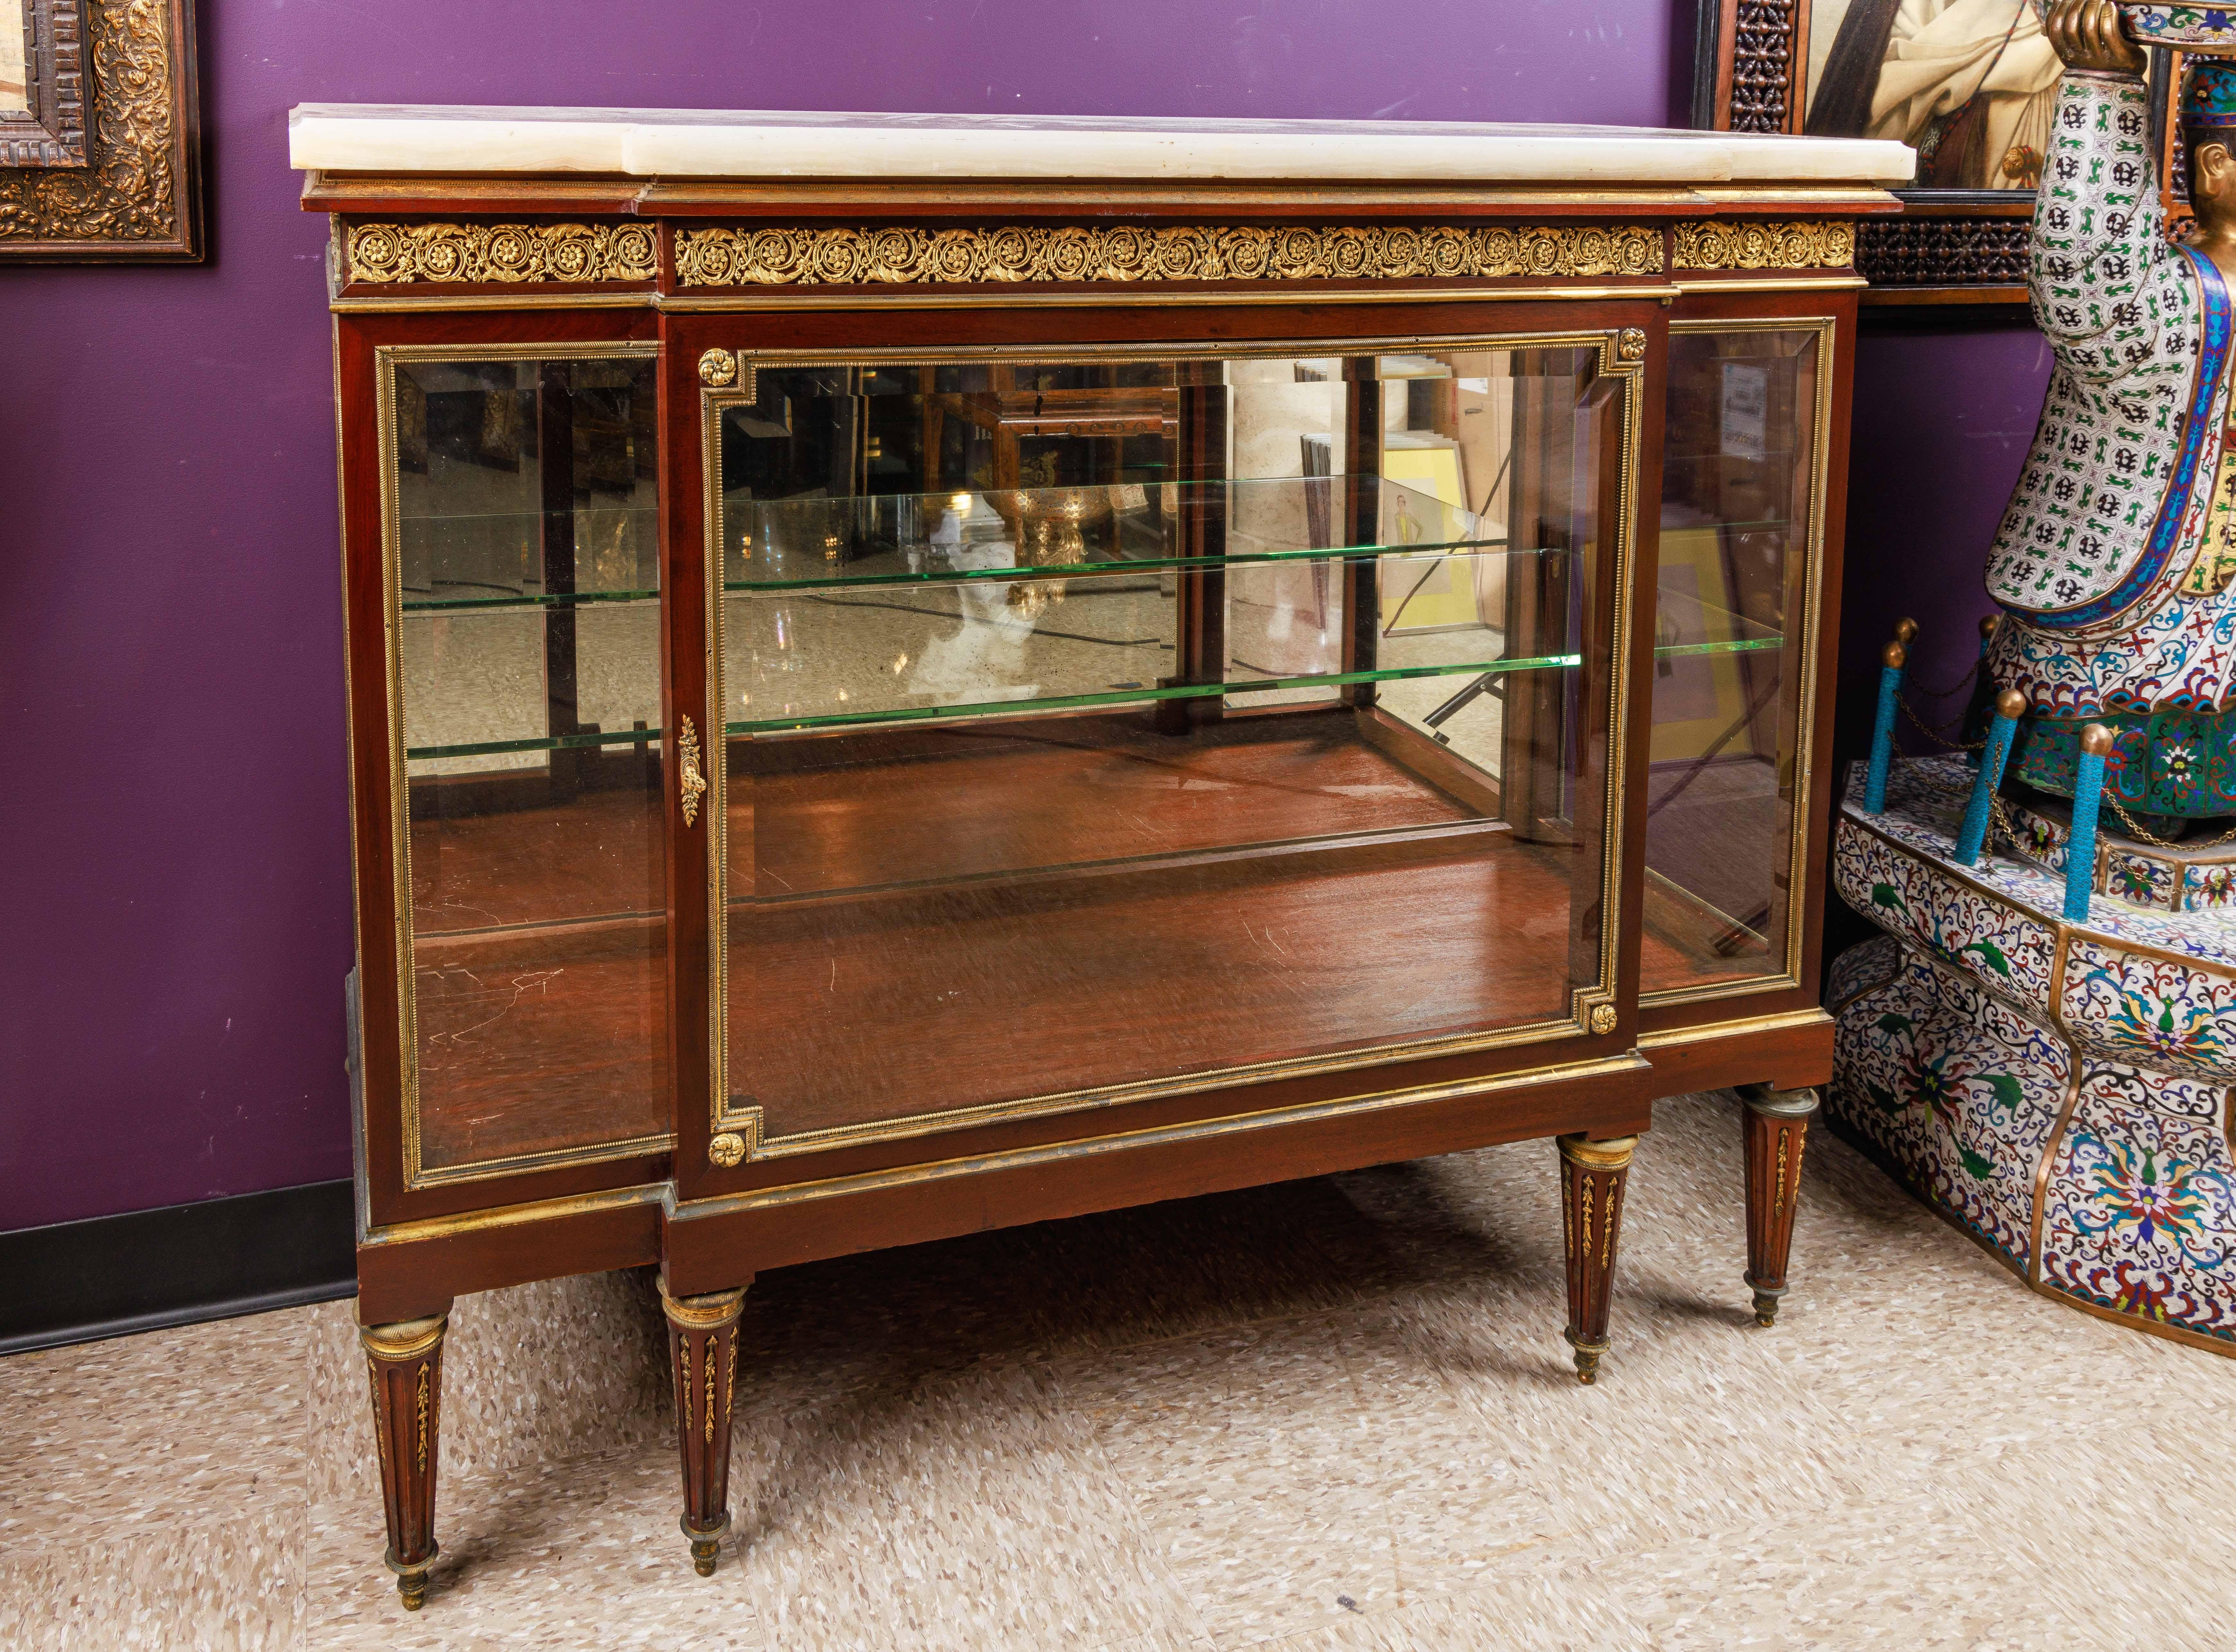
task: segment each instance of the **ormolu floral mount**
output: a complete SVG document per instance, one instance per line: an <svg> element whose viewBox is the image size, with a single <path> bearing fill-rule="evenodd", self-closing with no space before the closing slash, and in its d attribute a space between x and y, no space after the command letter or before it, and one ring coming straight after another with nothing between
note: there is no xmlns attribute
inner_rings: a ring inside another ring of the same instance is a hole
<svg viewBox="0 0 2236 1652"><path fill-rule="evenodd" d="M2113 744L2101 727L2084 733L2073 809L2005 802L1997 796L2016 706L1999 703L1976 760L1947 757L1896 762L1891 742L1911 626L1888 648L1872 760L1857 773L1835 833L1833 885L1850 904L1889 932L1838 959L1826 999L1839 1020L1836 1072L1826 1102L1836 1127L2036 1289L2137 1327L2236 1354L2236 1172L2228 1142L2236 1063L2236 920L2229 845L2148 846L2095 832L2097 794Z"/></svg>

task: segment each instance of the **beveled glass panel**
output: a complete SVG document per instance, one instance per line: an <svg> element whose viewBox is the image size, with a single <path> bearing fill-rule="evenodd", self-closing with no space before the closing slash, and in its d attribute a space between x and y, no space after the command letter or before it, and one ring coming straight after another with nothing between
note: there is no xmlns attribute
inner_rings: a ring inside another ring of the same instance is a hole
<svg viewBox="0 0 2236 1652"><path fill-rule="evenodd" d="M877 1133L919 1116L1159 1083L1223 1070L1567 1022L1574 988L1599 979L1600 750L1606 650L1593 653L1593 593L1611 569L1618 413L1583 349L1481 349L1434 356L768 368L717 414L726 789L727 1091L732 1107L760 1107L766 1137Z"/></svg>
<svg viewBox="0 0 2236 1652"><path fill-rule="evenodd" d="M666 887L661 836L658 486L654 359L418 360L397 361L391 385L398 635L411 884L410 1018L419 1168L428 1174L575 1153L662 1135L667 1129Z"/></svg>
<svg viewBox="0 0 2236 1652"><path fill-rule="evenodd" d="M1672 330L1657 600L1641 991L1647 993L1785 977L1791 969L1799 793L1804 634L1817 526L1819 335L1816 329Z"/></svg>

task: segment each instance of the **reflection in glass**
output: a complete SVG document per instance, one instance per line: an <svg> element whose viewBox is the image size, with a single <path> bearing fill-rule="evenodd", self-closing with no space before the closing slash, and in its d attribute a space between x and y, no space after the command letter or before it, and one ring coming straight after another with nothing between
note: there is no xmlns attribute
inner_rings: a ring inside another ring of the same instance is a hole
<svg viewBox="0 0 2236 1652"><path fill-rule="evenodd" d="M594 359L400 360L391 379L399 652L411 885L412 1019L422 1166L430 1171L657 1135L666 1130L665 874L661 845L655 361L643 356Z"/></svg>
<svg viewBox="0 0 2236 1652"><path fill-rule="evenodd" d="M1641 990L1649 992L1786 973L1795 844L1801 648L1813 523L1818 334L1813 330L1674 331L1671 343L1649 768L1646 918Z"/></svg>
<svg viewBox="0 0 2236 1652"><path fill-rule="evenodd" d="M1602 648L1589 646L1614 515L1619 401L1588 351L1479 349L1396 356L858 366L765 366L718 417L726 844L728 1096L779 1136L1568 1017L1573 986L1599 978Z"/></svg>

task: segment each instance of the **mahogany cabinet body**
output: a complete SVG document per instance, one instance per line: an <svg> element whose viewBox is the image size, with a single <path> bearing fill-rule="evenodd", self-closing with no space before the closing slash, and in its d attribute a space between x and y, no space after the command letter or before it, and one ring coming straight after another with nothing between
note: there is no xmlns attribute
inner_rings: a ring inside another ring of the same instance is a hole
<svg viewBox="0 0 2236 1652"><path fill-rule="evenodd" d="M711 1567L738 1342L734 1293L766 1267L1522 1139L1562 1136L1564 1188L1618 1189L1657 1099L1729 1085L1782 1097L1784 1143L1832 1061L1818 986L1858 220L1894 204L1866 188L780 184L312 174L306 208L331 214L359 965L353 978L361 1318L385 1396L424 1390L440 1361L380 1327L441 1320L457 1295L588 1271L657 1266L674 1326L694 1553ZM1606 1345L1612 1192L1596 1258L1570 1234L1571 1339L1587 1381ZM1748 1277L1783 1290L1795 1146L1765 1176ZM415 1604L433 1556L431 1468L419 1510L391 1486L391 1562ZM426 1436L383 1411L384 1451L424 1452Z"/></svg>

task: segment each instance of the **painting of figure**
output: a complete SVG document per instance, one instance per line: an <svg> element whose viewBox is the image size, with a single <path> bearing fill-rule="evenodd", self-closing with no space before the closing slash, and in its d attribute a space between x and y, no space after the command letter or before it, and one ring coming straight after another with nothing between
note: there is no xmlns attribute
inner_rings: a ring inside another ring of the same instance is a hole
<svg viewBox="0 0 2236 1652"><path fill-rule="evenodd" d="M0 115L30 112L26 56L28 0L0 0Z"/></svg>
<svg viewBox="0 0 2236 1652"><path fill-rule="evenodd" d="M2034 0L1812 0L1810 19L1805 129L1810 134L1894 139L1918 152L1917 186L1946 188L2033 188L2038 184L2061 69Z"/></svg>

